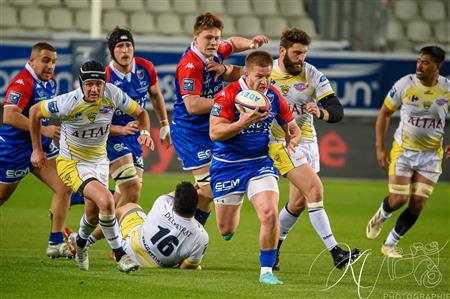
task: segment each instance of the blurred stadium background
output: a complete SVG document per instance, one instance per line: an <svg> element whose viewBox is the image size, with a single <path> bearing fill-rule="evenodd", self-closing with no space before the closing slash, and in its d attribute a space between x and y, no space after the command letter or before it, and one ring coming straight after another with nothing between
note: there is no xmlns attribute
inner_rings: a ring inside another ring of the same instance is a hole
<svg viewBox="0 0 450 299"><path fill-rule="evenodd" d="M106 49L105 36L115 25L129 26L135 34L136 55L152 60L157 68L160 85L169 110L174 102L174 72L181 54L192 39L192 27L196 16L206 10L219 14L225 25L224 36L239 35L250 37L259 34L266 34L271 40L264 48L277 57L279 36L283 29L294 26L304 29L312 36L313 40L307 61L319 68L331 81L345 109L345 120L338 125L317 124L319 134L323 176L358 178L385 178L385 173L377 168L374 151L374 127L375 117L388 90L403 75L414 72L418 49L428 44L437 44L450 51L450 1L446 0L101 0L0 0L0 101L4 100L5 92L10 80L26 63L32 45L39 40L49 41L58 48L58 60L56 72L60 93L66 92L77 86L76 77L80 63L92 58L108 63L110 59ZM158 145L157 153L146 155L146 166L150 172L180 171L181 167L172 149L165 149ZM450 163L446 160L441 180L450 181ZM230 63L243 65L244 54L231 56ZM440 74L450 77L450 63L447 59ZM450 142L450 134L446 134L445 143ZM158 136L157 123L153 133ZM395 118L390 131L396 127Z"/></svg>

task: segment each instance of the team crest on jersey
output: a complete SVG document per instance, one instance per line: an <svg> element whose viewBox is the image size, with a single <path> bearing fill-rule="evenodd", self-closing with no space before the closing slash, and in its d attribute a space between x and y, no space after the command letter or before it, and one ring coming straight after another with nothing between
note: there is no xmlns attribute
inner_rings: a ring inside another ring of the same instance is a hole
<svg viewBox="0 0 450 299"><path fill-rule="evenodd" d="M444 98L438 98L436 101L436 103L437 105L442 106L446 105L448 103L448 99Z"/></svg>
<svg viewBox="0 0 450 299"><path fill-rule="evenodd" d="M18 92L14 91L11 91L8 96L7 102L11 104L13 104L17 105L21 98L22 94Z"/></svg>
<svg viewBox="0 0 450 299"><path fill-rule="evenodd" d="M290 86L286 85L280 85L280 89L283 94L283 95L287 95L288 92L290 88Z"/></svg>
<svg viewBox="0 0 450 299"><path fill-rule="evenodd" d="M143 79L144 78L144 74L143 70L138 70L137 69L136 74L139 79Z"/></svg>
<svg viewBox="0 0 450 299"><path fill-rule="evenodd" d="M293 86L296 90L301 91L303 91L309 87L308 83L300 82L293 85Z"/></svg>
<svg viewBox="0 0 450 299"><path fill-rule="evenodd" d="M39 97L43 98L44 97L44 93L43 90L39 89L36 90L39 96Z"/></svg>
<svg viewBox="0 0 450 299"><path fill-rule="evenodd" d="M89 112L88 114L87 112L87 116L88 120L92 123L95 122L95 121L97 114L96 112Z"/></svg>
<svg viewBox="0 0 450 299"><path fill-rule="evenodd" d="M218 104L219 103L214 103L214 105L213 106L210 114L214 116L218 117L222 109L222 105Z"/></svg>
<svg viewBox="0 0 450 299"><path fill-rule="evenodd" d="M423 108L427 111L429 110L433 103L434 102L428 101L424 101L423 104Z"/></svg>
<svg viewBox="0 0 450 299"><path fill-rule="evenodd" d="M193 91L194 89L194 80L189 78L185 78L184 80L183 78L183 90L189 91Z"/></svg>
<svg viewBox="0 0 450 299"><path fill-rule="evenodd" d="M273 102L274 98L274 94L270 93L267 93L266 96L269 101L269 102Z"/></svg>

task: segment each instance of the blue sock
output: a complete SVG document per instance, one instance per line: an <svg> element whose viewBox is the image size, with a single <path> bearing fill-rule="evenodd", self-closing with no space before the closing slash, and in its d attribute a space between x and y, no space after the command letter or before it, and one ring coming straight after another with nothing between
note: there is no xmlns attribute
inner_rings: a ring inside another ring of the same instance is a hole
<svg viewBox="0 0 450 299"><path fill-rule="evenodd" d="M276 259L276 257L277 249L265 250L260 249L260 266L263 267L268 267L272 268L275 263Z"/></svg>
<svg viewBox="0 0 450 299"><path fill-rule="evenodd" d="M77 193L73 193L71 196L70 201L70 206L80 204L84 204L84 198L81 194Z"/></svg>
<svg viewBox="0 0 450 299"><path fill-rule="evenodd" d="M197 209L194 217L198 222L204 226L205 226L207 220L210 214L210 212L205 212L201 210Z"/></svg>
<svg viewBox="0 0 450 299"><path fill-rule="evenodd" d="M59 244L64 242L64 239L63 232L51 232L49 238L49 244L52 245Z"/></svg>

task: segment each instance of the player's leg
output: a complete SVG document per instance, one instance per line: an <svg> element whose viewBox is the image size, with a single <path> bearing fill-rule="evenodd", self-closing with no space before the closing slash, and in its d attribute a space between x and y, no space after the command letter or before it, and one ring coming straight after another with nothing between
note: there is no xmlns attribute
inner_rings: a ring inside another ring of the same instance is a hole
<svg viewBox="0 0 450 299"><path fill-rule="evenodd" d="M212 143L207 132L202 132L181 128L172 124L171 129L171 134L173 145L179 158L182 163L183 170L190 171L195 179L198 190L198 207L194 217L199 222L204 226L210 214L210 207L212 200L212 194L210 182L210 166L212 154L211 153Z"/></svg>
<svg viewBox="0 0 450 299"><path fill-rule="evenodd" d="M12 183L8 183L0 182L0 206L1 206L9 199L12 194L16 189L19 183L19 181Z"/></svg>
<svg viewBox="0 0 450 299"><path fill-rule="evenodd" d="M440 151L417 152L413 153L411 160L414 165L416 170L413 174L411 179L412 185L411 195L408 206L400 215L397 220L395 226L391 231L385 241L382 247L382 253L387 256L401 258L401 250L397 246L398 243L408 230L414 225L425 205L429 197L431 196L434 186L437 182L441 172L441 166L443 153L441 149Z"/></svg>
<svg viewBox="0 0 450 299"><path fill-rule="evenodd" d="M274 285L279 284L283 284L272 272L272 268L275 263L279 233L278 208L279 193L276 179L272 176L266 176L255 180L251 180L248 185L247 194L255 209L258 218L260 222L259 244L260 246L260 277L259 281L264 284Z"/></svg>
<svg viewBox="0 0 450 299"><path fill-rule="evenodd" d="M53 258L56 257L72 257L72 253L68 249L64 241L64 226L67 218L70 205L70 196L72 192L69 187L65 186L64 184L58 176L56 169L55 159L47 160L46 166L41 168L33 168L32 172L52 190L54 194L52 198L50 214L51 212L51 230L49 240L49 245L47 249L47 255Z"/></svg>
<svg viewBox="0 0 450 299"><path fill-rule="evenodd" d="M298 221L302 212L306 206L306 198L297 187L295 187L290 181L289 186L289 200L281 210L279 214L280 230L280 236L278 241L276 262L272 270L280 270L279 262L280 260L280 253L281 247L284 241L287 237L290 231L293 227Z"/></svg>
<svg viewBox="0 0 450 299"><path fill-rule="evenodd" d="M194 217L198 221L203 225L205 225L210 213L212 198L212 191L210 183L210 166L209 164L197 169L193 169L191 172L194 177L195 178L198 196L198 206Z"/></svg>
<svg viewBox="0 0 450 299"><path fill-rule="evenodd" d="M366 236L370 239L374 239L378 237L384 224L391 216L394 211L400 208L408 201L410 196L411 178L413 174L411 167L409 158L404 155L404 149L395 142L390 153L389 178L388 185L389 191L389 195L383 199L379 208L369 221L366 230Z"/></svg>
<svg viewBox="0 0 450 299"><path fill-rule="evenodd" d="M240 220L240 212L242 204L242 195L238 195L234 194L223 198L219 201L215 201L215 205L216 221L219 232L222 236L224 240L229 241L234 234L239 224Z"/></svg>

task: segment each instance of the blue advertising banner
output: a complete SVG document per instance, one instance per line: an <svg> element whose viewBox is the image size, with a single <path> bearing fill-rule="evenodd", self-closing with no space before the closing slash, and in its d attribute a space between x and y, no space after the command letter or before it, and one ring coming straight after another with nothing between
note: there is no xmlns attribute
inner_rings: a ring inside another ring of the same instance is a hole
<svg viewBox="0 0 450 299"><path fill-rule="evenodd" d="M414 73L417 55L411 54L380 54L339 51L331 52L311 52L306 60L315 66L328 77L346 110L346 116L364 116L371 115L375 116L386 94L393 84L401 77L409 73ZM188 45L179 43L173 43L169 45L146 43L137 43L135 55L151 60L157 68L159 83L169 110L175 101L174 89L174 78L176 67L182 53ZM0 46L0 100L4 99L6 89L12 77L22 69L28 59L33 42L4 41ZM58 48L58 59L56 71L56 78L58 82L58 93L64 93L72 89L74 80L72 76L72 65L77 63L73 61L73 51L77 52L78 57L84 47L78 47L74 50L71 46L75 42L56 42L52 43ZM239 65L244 65L245 53L231 56L227 63ZM450 61L443 64L441 74L450 77ZM263 47L277 58L277 47L272 45ZM92 47L85 47L87 51L92 51ZM92 44L98 45L98 41Z"/></svg>

